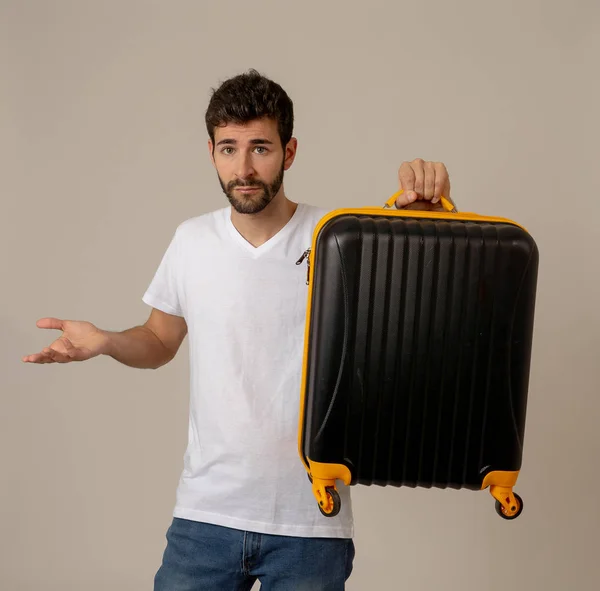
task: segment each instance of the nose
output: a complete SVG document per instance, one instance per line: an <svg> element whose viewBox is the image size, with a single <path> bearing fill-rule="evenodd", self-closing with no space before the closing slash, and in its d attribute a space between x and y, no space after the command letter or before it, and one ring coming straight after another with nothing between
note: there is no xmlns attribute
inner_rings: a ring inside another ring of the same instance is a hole
<svg viewBox="0 0 600 591"><path fill-rule="evenodd" d="M252 164L251 155L246 153L240 152L237 169L236 176L242 180L246 180L252 177L255 173L255 171Z"/></svg>

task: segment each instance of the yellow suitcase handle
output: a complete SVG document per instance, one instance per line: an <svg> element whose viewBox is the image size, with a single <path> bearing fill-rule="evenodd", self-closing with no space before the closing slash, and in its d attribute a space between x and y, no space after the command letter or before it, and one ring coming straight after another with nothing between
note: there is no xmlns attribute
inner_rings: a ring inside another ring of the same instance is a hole
<svg viewBox="0 0 600 591"><path fill-rule="evenodd" d="M441 196L441 203L445 210L451 213L458 213L453 203L443 196ZM391 208L394 204L396 200L405 190L400 190L390 197L385 203L384 208Z"/></svg>

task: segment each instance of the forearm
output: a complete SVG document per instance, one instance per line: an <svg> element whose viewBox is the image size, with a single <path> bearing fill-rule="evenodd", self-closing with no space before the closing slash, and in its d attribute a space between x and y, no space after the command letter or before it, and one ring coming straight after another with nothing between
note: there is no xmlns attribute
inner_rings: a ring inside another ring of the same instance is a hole
<svg viewBox="0 0 600 591"><path fill-rule="evenodd" d="M162 342L154 332L145 326L137 326L121 332L102 331L106 338L106 346L103 353L113 358L119 362L130 367L145 369L155 369L167 363L173 358L173 354Z"/></svg>

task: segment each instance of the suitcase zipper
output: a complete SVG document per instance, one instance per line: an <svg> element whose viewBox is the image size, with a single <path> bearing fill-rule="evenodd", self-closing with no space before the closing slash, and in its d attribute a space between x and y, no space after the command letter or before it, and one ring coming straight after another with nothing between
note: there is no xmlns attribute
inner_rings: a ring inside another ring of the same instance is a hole
<svg viewBox="0 0 600 591"><path fill-rule="evenodd" d="M296 261L296 265L300 265L304 260L305 258L307 261L307 270L306 285L309 285L310 271L310 256L311 248L308 248L308 249L304 251L300 258Z"/></svg>

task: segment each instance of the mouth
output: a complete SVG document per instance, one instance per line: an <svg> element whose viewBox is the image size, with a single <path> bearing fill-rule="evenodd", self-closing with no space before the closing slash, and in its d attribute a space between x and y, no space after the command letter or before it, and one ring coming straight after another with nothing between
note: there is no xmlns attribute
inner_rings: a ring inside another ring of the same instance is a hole
<svg viewBox="0 0 600 591"><path fill-rule="evenodd" d="M236 187L235 189L240 192L244 194L249 194L257 191L261 188L257 187Z"/></svg>

